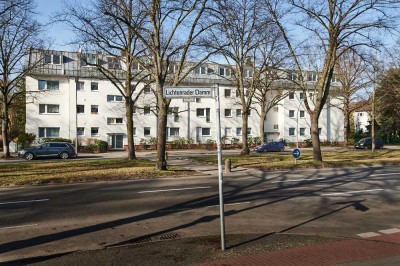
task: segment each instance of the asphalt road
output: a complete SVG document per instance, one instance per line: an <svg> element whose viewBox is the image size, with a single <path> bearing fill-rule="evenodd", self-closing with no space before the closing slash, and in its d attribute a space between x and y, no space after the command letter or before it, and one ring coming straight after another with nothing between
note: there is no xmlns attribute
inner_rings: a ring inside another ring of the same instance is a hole
<svg viewBox="0 0 400 266"><path fill-rule="evenodd" d="M186 178L94 183L16 188L0 188L0 262L35 256L42 256L79 250L88 250L153 240L213 235L219 235L218 183L215 166L208 166L199 165L197 169L210 175L196 176ZM226 234L248 233L255 234L267 234L273 232L330 236L361 237L365 234L400 227L400 166L395 166L335 169L303 170L262 173L240 169L225 176L224 187Z"/></svg>

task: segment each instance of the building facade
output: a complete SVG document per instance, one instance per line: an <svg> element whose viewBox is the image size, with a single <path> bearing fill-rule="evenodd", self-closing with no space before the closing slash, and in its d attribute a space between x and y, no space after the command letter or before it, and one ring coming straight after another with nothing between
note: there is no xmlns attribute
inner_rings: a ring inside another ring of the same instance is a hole
<svg viewBox="0 0 400 266"><path fill-rule="evenodd" d="M108 141L110 149L123 149L127 144L125 108L123 97L116 87L93 67L84 64L80 58L80 53L56 51L34 51L27 61L31 64L40 60L44 62L26 77L27 102L26 111L26 132L35 133L39 142L42 138L61 137L73 140L77 138L83 145L94 139ZM248 137L258 137L267 141L283 139L289 142L301 142L311 138L310 129L310 118L305 108L303 92L294 90L287 82L280 82L277 86L281 86L281 91L288 92L288 96L268 112L266 120L260 122L259 108L258 104L253 104L249 117ZM215 98L195 98L190 100L176 99L171 100L167 126L167 141L172 141L180 138L191 139L196 143L205 143L211 140L215 141L217 137ZM229 72L225 66L214 64L203 64L192 72L184 81L184 86L219 86L221 113L221 131L227 142L241 141L242 131L242 109L234 87L227 77ZM157 137L156 99L149 85L139 84L136 94L140 93L134 109L134 138L135 144ZM338 100L330 99L320 116L320 140L341 142L343 138L343 114L337 107ZM123 66L117 64L115 60L103 55L92 55L98 63L102 63L118 72L123 70ZM265 125L264 136L260 136L260 123ZM250 79L252 74L248 70L247 74Z"/></svg>

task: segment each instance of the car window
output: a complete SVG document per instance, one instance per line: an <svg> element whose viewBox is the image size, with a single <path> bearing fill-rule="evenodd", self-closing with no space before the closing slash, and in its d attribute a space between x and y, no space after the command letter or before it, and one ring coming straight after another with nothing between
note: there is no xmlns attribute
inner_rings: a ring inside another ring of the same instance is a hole
<svg viewBox="0 0 400 266"><path fill-rule="evenodd" d="M48 148L49 147L49 143L45 143L40 146L43 148Z"/></svg>
<svg viewBox="0 0 400 266"><path fill-rule="evenodd" d="M52 148L59 147L59 145L55 143L50 143L50 147Z"/></svg>
<svg viewBox="0 0 400 266"><path fill-rule="evenodd" d="M62 143L61 145L60 143L60 147L67 148L65 147L70 147L66 144Z"/></svg>

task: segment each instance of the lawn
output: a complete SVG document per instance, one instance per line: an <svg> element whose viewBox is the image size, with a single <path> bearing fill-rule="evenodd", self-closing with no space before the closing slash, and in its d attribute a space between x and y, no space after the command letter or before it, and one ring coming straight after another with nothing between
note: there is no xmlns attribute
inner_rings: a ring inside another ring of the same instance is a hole
<svg viewBox="0 0 400 266"><path fill-rule="evenodd" d="M53 184L56 183L73 183L82 182L103 181L159 178L183 176L184 175L194 175L193 171L185 169L179 167L169 166L167 171L162 171L155 169L155 163L147 160L138 160L110 159L108 160L90 160L80 161L76 160L58 161L38 162L26 162L0 163L0 186L25 185Z"/></svg>
<svg viewBox="0 0 400 266"><path fill-rule="evenodd" d="M252 154L248 156L232 155L234 156L223 156L223 162L226 159L230 159L233 167L238 167L255 168L264 171L270 170L289 169L314 168L332 167L351 166L368 165L385 164L400 163L400 151L396 150L378 150L372 153L371 151L358 151L327 152L323 152L323 162L319 163L314 162L311 150L302 153L296 164L291 152L283 153L273 153L275 152L266 153ZM211 157L193 158L189 158L192 160L218 164L217 163L217 157Z"/></svg>

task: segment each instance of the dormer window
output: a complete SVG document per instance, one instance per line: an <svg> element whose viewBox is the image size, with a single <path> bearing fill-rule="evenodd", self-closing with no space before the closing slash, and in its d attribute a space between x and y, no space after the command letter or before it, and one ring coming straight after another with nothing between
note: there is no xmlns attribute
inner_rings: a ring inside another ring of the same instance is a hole
<svg viewBox="0 0 400 266"><path fill-rule="evenodd" d="M230 76L230 69L225 67L219 67L219 75L222 76Z"/></svg>
<svg viewBox="0 0 400 266"><path fill-rule="evenodd" d="M46 54L44 58L44 62L47 64L53 64L60 65L62 61L61 59L61 55L47 54Z"/></svg>
<svg viewBox="0 0 400 266"><path fill-rule="evenodd" d="M121 67L119 59L115 57L107 57L108 69L121 69Z"/></svg>
<svg viewBox="0 0 400 266"><path fill-rule="evenodd" d="M98 64L97 61L98 63L97 57L91 56L81 59L81 66L93 66Z"/></svg>

